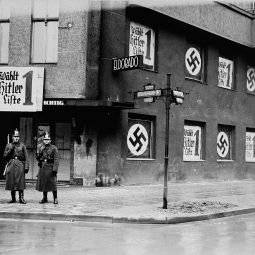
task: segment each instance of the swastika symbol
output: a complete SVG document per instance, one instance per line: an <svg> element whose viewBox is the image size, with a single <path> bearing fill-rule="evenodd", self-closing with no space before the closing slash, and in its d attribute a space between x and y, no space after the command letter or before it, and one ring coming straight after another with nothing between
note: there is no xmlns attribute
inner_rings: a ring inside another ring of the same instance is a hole
<svg viewBox="0 0 255 255"><path fill-rule="evenodd" d="M129 149L131 153L137 156L141 155L146 151L148 144L148 135L146 130L143 125L139 124L134 124L134 125L130 127L127 138L127 144Z"/></svg>
<svg viewBox="0 0 255 255"><path fill-rule="evenodd" d="M191 75L197 75L201 70L202 63L200 53L196 48L189 48L186 53L185 57L185 61L186 67L188 71Z"/></svg>
<svg viewBox="0 0 255 255"><path fill-rule="evenodd" d="M251 92L253 92L255 89L255 69L253 68L249 68L247 71L247 90Z"/></svg>
<svg viewBox="0 0 255 255"><path fill-rule="evenodd" d="M229 139L226 133L224 132L220 132L217 137L217 152L220 157L225 158L229 151Z"/></svg>

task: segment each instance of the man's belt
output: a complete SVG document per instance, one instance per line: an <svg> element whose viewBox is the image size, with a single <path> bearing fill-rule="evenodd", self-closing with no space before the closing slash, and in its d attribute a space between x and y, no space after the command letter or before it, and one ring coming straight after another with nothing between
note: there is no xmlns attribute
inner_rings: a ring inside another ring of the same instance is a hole
<svg viewBox="0 0 255 255"><path fill-rule="evenodd" d="M42 162L49 163L53 163L55 161L52 159L43 159Z"/></svg>

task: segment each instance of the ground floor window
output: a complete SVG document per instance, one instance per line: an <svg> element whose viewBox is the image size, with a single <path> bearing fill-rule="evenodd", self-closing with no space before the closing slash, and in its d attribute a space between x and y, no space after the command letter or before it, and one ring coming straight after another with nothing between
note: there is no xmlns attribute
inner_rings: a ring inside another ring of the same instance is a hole
<svg viewBox="0 0 255 255"><path fill-rule="evenodd" d="M205 141L204 137L205 129L205 123L199 122L189 121L185 121L184 126L184 135L183 156L183 160L186 161L199 161L204 159L205 151Z"/></svg>
<svg viewBox="0 0 255 255"><path fill-rule="evenodd" d="M247 127L246 132L246 145L245 158L246 162L255 162L255 129L248 129Z"/></svg>
<svg viewBox="0 0 255 255"><path fill-rule="evenodd" d="M150 116L138 115L129 115L128 122L127 145L127 158L138 159L152 159L154 156L154 120Z"/></svg>
<svg viewBox="0 0 255 255"><path fill-rule="evenodd" d="M218 125L217 145L217 150L218 160L233 160L234 156L234 142L233 144L234 138L234 127L232 126L222 125Z"/></svg>

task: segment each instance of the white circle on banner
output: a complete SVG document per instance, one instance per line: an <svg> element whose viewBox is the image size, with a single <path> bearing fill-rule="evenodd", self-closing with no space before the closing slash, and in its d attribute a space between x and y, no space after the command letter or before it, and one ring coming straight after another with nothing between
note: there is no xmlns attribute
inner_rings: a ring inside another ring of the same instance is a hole
<svg viewBox="0 0 255 255"><path fill-rule="evenodd" d="M247 90L251 92L253 92L255 89L255 69L253 68L249 68L247 71Z"/></svg>
<svg viewBox="0 0 255 255"><path fill-rule="evenodd" d="M219 156L223 158L228 154L229 150L229 139L226 133L224 132L220 132L217 137L217 152Z"/></svg>
<svg viewBox="0 0 255 255"><path fill-rule="evenodd" d="M139 124L135 124L131 126L128 132L127 139L127 145L131 153L136 156L142 155L146 150L148 146L148 134L146 130L143 125Z"/></svg>
<svg viewBox="0 0 255 255"><path fill-rule="evenodd" d="M202 63L201 58L199 51L195 48L192 47L187 50L185 56L185 64L188 71L191 75L197 75L201 70Z"/></svg>

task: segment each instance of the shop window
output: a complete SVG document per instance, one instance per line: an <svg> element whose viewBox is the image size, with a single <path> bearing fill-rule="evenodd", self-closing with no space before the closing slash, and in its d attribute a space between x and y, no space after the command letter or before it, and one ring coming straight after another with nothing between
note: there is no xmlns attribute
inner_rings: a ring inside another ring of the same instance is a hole
<svg viewBox="0 0 255 255"><path fill-rule="evenodd" d="M235 89L234 88L234 62L232 58L223 56L219 56L218 77L218 85L219 87L231 90Z"/></svg>
<svg viewBox="0 0 255 255"><path fill-rule="evenodd" d="M9 38L10 20L10 1L8 0L0 0L0 64L8 64L9 56Z"/></svg>
<svg viewBox="0 0 255 255"><path fill-rule="evenodd" d="M246 147L245 158L246 162L255 162L255 129L246 129Z"/></svg>
<svg viewBox="0 0 255 255"><path fill-rule="evenodd" d="M247 75L246 86L247 92L248 94L252 94L255 95L255 67L251 66L248 66L247 69Z"/></svg>
<svg viewBox="0 0 255 255"><path fill-rule="evenodd" d="M154 120L148 117L144 116L131 116L133 117L129 117L128 122L127 145L127 158L132 159L152 159L154 156Z"/></svg>
<svg viewBox="0 0 255 255"><path fill-rule="evenodd" d="M143 55L143 68L151 70L155 70L155 30L150 27L145 26L135 22L130 22L129 46L129 56L139 55Z"/></svg>
<svg viewBox="0 0 255 255"><path fill-rule="evenodd" d="M186 161L200 161L205 159L205 123L199 122L189 121L185 121L184 128L184 135L183 156L183 160Z"/></svg>
<svg viewBox="0 0 255 255"><path fill-rule="evenodd" d="M205 49L201 45L195 44L188 42L187 44L185 56L185 78L192 79L202 82L206 82L205 63Z"/></svg>
<svg viewBox="0 0 255 255"><path fill-rule="evenodd" d="M217 150L218 160L233 160L234 145L233 140L234 142L234 127L225 125L220 125L218 126L217 145Z"/></svg>
<svg viewBox="0 0 255 255"><path fill-rule="evenodd" d="M58 35L59 13L59 0L43 0L45 1L38 0L34 0L32 19L32 40L31 59L32 63L56 63L58 58Z"/></svg>

